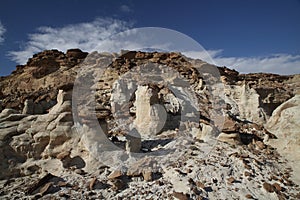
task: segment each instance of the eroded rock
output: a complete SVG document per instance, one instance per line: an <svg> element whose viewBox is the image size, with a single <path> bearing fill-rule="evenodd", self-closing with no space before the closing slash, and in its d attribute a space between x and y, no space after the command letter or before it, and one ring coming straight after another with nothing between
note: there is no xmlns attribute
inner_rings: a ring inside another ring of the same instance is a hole
<svg viewBox="0 0 300 200"><path fill-rule="evenodd" d="M136 118L134 122L136 128L143 138L144 137L149 137L154 136L159 133L160 133L165 123L166 119L166 113L163 105L159 104L159 101L158 92L157 88L152 88L148 86L138 86L138 88L135 94L136 95L136 99L135 103L136 107Z"/></svg>
<svg viewBox="0 0 300 200"><path fill-rule="evenodd" d="M285 198L287 194L292 196L297 189L291 180L293 173L297 174L297 167L285 172L286 163L278 162L281 158L274 147L283 155L289 155L294 158L288 164L297 161L297 139L299 97L290 98L296 94L298 83L294 76L283 76L267 74L257 74L241 75L236 71L225 68L218 68L221 74L221 79L225 85L225 97L212 98L211 92L223 87L209 85L218 79L210 75L212 66L202 61L189 59L178 53L124 52L124 55L94 52L95 60L88 60L95 65L104 62L108 67L101 73L93 72L91 65L86 70L87 78L96 80L92 87L95 92L82 98L88 103L79 108L78 116L82 118L74 127L72 108L72 90L78 64L88 55L74 48L65 54L57 51L46 51L36 55L24 66L19 66L11 76L0 79L0 97L3 110L0 115L0 180L0 190L0 194L7 198L23 198L23 193L18 193L24 184L36 180L37 185L28 184L31 188L27 189L28 198L40 197L44 195L50 198L77 198L81 195L85 198L128 198L135 196L141 199L150 198L165 199L173 197L181 199L216 199L221 196L228 199L237 198L248 198L263 199L276 197ZM171 68L162 77L179 85L173 88L163 84L135 84L117 79L136 68L140 70L147 66L149 61L158 63L158 69ZM118 112L128 109L128 113L121 113L119 125L128 125L129 129L116 129L115 122ZM36 175L47 171L55 176L43 182ZM124 171L114 169L110 166L126 164L128 168ZM201 75L192 64L197 64L205 69ZM102 132L92 130L95 124L100 125ZM214 113L222 113L221 119L213 119ZM85 105L92 105L93 95L96 103L86 110ZM266 146L264 138L268 135L270 143ZM271 170L276 176L276 184L270 174ZM95 114L97 123L90 117L91 112ZM104 149L108 151L107 158L102 157ZM265 130L262 125L270 118ZM59 177L64 177L69 183L63 182ZM170 156L169 151L174 151L176 156ZM115 149L122 153L115 156ZM142 159L136 160L135 153ZM104 160L112 163L99 163ZM186 132L178 137L182 130ZM223 142L215 142L216 138ZM231 177L228 181L223 177ZM198 112L200 116L192 115ZM120 145L115 148L110 148L115 145ZM257 190L260 186L265 189ZM61 194L56 192L60 188Z"/></svg>
<svg viewBox="0 0 300 200"><path fill-rule="evenodd" d="M300 95L296 95L296 96L282 104L274 110L272 115L266 125L266 129L277 137L276 139L270 139L268 143L269 144L277 148L278 151L288 159L289 159L292 164L294 171L294 180L300 184L300 179L297 177L300 172L300 168L298 167L300 164L300 136L299 132L300 128Z"/></svg>

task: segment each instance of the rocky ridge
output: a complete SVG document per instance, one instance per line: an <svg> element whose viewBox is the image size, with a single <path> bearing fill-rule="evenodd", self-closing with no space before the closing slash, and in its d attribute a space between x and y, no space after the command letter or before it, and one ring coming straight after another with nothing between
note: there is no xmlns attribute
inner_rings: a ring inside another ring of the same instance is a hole
<svg viewBox="0 0 300 200"><path fill-rule="evenodd" d="M0 195L8 200L12 197L45 198L51 197L62 198L78 198L78 194L84 199L96 198L119 199L135 197L141 199L226 199L230 198L267 199L295 199L299 197L298 166L300 159L294 159L300 144L297 136L300 118L298 114L300 87L299 75L282 76L271 74L242 74L224 67L216 67L199 60L188 59L179 53L143 52L122 52L118 54L99 53L95 52L89 54L73 48L65 53L55 50L45 51L35 55L24 66L20 66L9 76L0 78L0 118L1 184ZM145 82L132 71L153 68L163 71L166 65L169 70L165 79L172 79L175 89L186 91L190 88L196 97L195 106L184 105L190 96L180 97L163 80L154 85ZM125 168L116 168L106 165L101 156L92 147L98 144L95 140L111 142L123 150ZM78 113L74 113L74 100L74 84L95 91L82 99L78 97ZM156 158L142 153L151 152L166 152L183 148L175 159L167 156L154 165ZM95 113L95 118L100 124L104 135L96 135L91 129L91 113ZM212 99L213 83L222 83L224 95ZM184 112L190 108L195 109L195 113L200 113L191 126L189 122L193 117L183 122L182 117L188 117L189 112ZM138 131L138 135L127 128L119 127L125 124L133 124ZM144 155L138 160L130 160L130 154L137 152ZM223 123L220 127L217 119L212 117L221 115ZM190 140L178 134L178 130L183 130L184 136L189 135ZM100 71L94 71L99 64L106 64ZM213 69L218 69L219 77L213 76ZM86 84L88 77L97 81ZM209 155L202 154L209 146ZM84 130L87 134L81 134L78 127ZM217 139L210 147L211 138ZM124 101L128 109L122 110ZM125 96L129 92L133 93L131 97ZM183 78L186 82L175 82ZM128 87L131 83L137 87ZM161 113L162 107L166 112ZM27 187L22 187L25 182Z"/></svg>

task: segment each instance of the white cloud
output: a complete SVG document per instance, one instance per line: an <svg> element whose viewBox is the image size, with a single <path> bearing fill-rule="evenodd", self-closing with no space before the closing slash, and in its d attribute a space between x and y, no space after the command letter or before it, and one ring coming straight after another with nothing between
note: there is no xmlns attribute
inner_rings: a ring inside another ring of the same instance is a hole
<svg viewBox="0 0 300 200"><path fill-rule="evenodd" d="M124 12L128 13L134 11L127 5L121 5L120 8L121 11Z"/></svg>
<svg viewBox="0 0 300 200"><path fill-rule="evenodd" d="M2 25L1 20L0 22L0 45L4 40L4 34L6 31L5 27Z"/></svg>
<svg viewBox="0 0 300 200"><path fill-rule="evenodd" d="M72 48L78 48L90 52L95 50L100 51L110 51L119 52L120 49L140 50L147 49L159 49L167 51L182 51L186 56L194 58L199 58L210 63L235 69L241 73L248 73L263 72L283 74L291 74L300 73L300 55L278 54L262 57L226 57L221 54L225 51L219 49L215 50L209 50L205 51L200 45L190 38L184 37L181 33L167 29L159 28L145 28L129 30L131 24L123 21L107 18L99 18L91 22L67 25L67 26L55 28L53 27L41 27L37 29L36 33L29 34L28 41L21 50L9 52L9 55L12 59L20 64L24 64L33 54L48 49L57 49L63 51ZM0 25L0 33L6 31ZM106 39L114 34L118 35L114 38ZM126 31L121 34L116 34L122 31Z"/></svg>
<svg viewBox="0 0 300 200"><path fill-rule="evenodd" d="M268 56L260 57L229 57L213 56L213 59L216 65L221 66L226 66L230 68L234 68L241 73L254 73L261 72L281 74L286 74L284 75L293 74L300 74L300 55L278 54Z"/></svg>
<svg viewBox="0 0 300 200"><path fill-rule="evenodd" d="M273 54L268 56L258 57L226 57L221 54L225 51L219 48L218 50L194 51L189 51L182 53L185 55L192 58L197 58L218 66L225 66L229 68L235 69L241 73L258 73L260 72L271 73L287 75L292 74L300 74L300 55L280 54Z"/></svg>
<svg viewBox="0 0 300 200"><path fill-rule="evenodd" d="M224 50L218 49L220 50L204 50L204 49L200 51L188 51L182 52L185 56L196 59L200 59L204 61L208 62L212 64L215 64L213 58L219 55L220 55L220 53Z"/></svg>
<svg viewBox="0 0 300 200"><path fill-rule="evenodd" d="M91 51L103 41L108 37L114 34L127 30L132 24L123 21L109 18L98 18L91 22L81 23L68 25L63 27L53 28L55 27L42 27L38 28L36 33L30 34L24 48L18 51L13 51L9 52L9 55L13 61L15 61L20 64L24 64L32 55L38 52L42 51L46 49L57 49L63 51L73 48L79 48L84 51Z"/></svg>

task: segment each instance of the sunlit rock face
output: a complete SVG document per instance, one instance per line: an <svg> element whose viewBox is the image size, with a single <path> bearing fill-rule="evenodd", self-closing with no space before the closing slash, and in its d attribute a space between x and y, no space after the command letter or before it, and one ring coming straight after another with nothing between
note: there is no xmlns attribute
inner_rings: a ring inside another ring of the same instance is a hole
<svg viewBox="0 0 300 200"><path fill-rule="evenodd" d="M155 135L159 133L163 128L167 118L166 113L166 111L163 105L159 103L158 91L157 88L151 88L147 86L140 86L136 89L138 90L135 92L136 99L135 103L136 109L136 118L134 122L135 126L141 135L151 137L151 135Z"/></svg>
<svg viewBox="0 0 300 200"><path fill-rule="evenodd" d="M30 198L93 198L114 199L118 198L161 199L175 198L190 199L217 199L221 196L227 199L239 198L272 199L297 199L299 166L299 126L300 122L299 109L299 75L283 76L271 74L241 74L225 67L217 67L200 60L189 59L178 53L124 51L123 54L95 53L88 54L77 49L72 49L65 53L55 50L45 51L35 55L23 66L19 66L9 77L0 77L0 195L8 199L21 199L26 194ZM212 69L216 70L220 76L216 77ZM106 66L100 71L99 65Z"/></svg>
<svg viewBox="0 0 300 200"><path fill-rule="evenodd" d="M279 152L291 161L295 180L298 183L300 183L300 179L298 175L300 172L300 139L300 95L297 95L282 104L274 110L272 115L265 126L267 130L274 134L278 139L270 139L269 144L276 147Z"/></svg>

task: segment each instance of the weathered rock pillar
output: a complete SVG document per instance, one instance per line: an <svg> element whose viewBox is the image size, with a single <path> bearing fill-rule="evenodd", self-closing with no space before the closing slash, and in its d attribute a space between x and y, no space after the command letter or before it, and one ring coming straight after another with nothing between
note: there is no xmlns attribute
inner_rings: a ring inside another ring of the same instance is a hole
<svg viewBox="0 0 300 200"><path fill-rule="evenodd" d="M135 127L142 137L150 137L155 135L159 133L162 129L163 128L166 121L167 115L164 106L159 104L158 90L154 88L147 86L138 86L138 88L136 92L135 91L136 99L135 105L136 107L136 118L134 122Z"/></svg>
<svg viewBox="0 0 300 200"><path fill-rule="evenodd" d="M25 114L34 114L34 103L32 99L26 99L24 103L24 107L22 113Z"/></svg>

